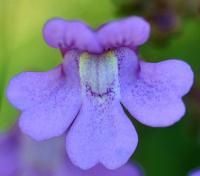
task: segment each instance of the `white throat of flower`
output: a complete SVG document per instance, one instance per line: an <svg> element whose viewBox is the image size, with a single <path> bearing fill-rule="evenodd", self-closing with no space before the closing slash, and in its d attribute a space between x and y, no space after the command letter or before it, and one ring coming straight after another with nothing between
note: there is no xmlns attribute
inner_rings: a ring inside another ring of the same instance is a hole
<svg viewBox="0 0 200 176"><path fill-rule="evenodd" d="M80 66L79 64L82 92L82 96L86 96L96 100L95 101L96 103L101 104L108 100L107 99L111 100L114 96L114 98L119 98L120 96L119 84L118 73L118 63L117 58L114 53L114 52L110 51L106 53L101 55L94 55L86 53L83 53L80 58Z"/></svg>

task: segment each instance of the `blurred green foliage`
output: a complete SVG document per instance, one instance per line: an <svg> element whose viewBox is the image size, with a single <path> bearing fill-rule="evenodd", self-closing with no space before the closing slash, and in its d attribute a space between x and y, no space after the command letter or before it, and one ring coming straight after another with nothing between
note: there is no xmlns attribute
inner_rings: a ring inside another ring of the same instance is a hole
<svg viewBox="0 0 200 176"><path fill-rule="evenodd" d="M42 38L42 27L47 20L53 17L60 17L68 19L78 19L83 20L95 27L107 21L121 17L116 13L118 8L116 4L111 1L107 0L96 1L92 0L50 0L35 1L21 0L0 0L0 130L7 130L16 120L19 114L6 100L6 88L9 80L16 74L27 70L38 71L45 71L57 65L61 62L61 56L59 51L48 47L44 42ZM139 135L139 144L137 149L132 158L140 163L143 167L147 176L183 176L191 169L200 165L200 119L200 111L199 113L200 101L196 95L191 93L185 98L188 111L183 119L174 126L167 128L150 128L140 124L135 120L132 121L137 127ZM145 60L152 61L158 61L170 58L180 58L191 64L195 72L195 91L200 93L200 59L198 58L200 54L200 19L196 18L184 18L182 21L182 30L176 35L170 38L166 45L162 46L156 44L150 41L141 48L141 55Z"/></svg>

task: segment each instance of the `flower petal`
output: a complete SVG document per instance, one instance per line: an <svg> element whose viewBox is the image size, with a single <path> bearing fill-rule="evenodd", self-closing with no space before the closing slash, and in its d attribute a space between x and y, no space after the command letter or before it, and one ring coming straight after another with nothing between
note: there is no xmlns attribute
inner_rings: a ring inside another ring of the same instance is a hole
<svg viewBox="0 0 200 176"><path fill-rule="evenodd" d="M119 95L118 72L117 59L112 52L99 56L82 55L80 63L80 71L82 87L83 104L80 111L67 136L67 151L74 164L84 169L88 169L99 163L101 163L110 169L114 169L126 163L134 151L137 145L137 134L131 122L125 115L119 101L120 95Z"/></svg>
<svg viewBox="0 0 200 176"><path fill-rule="evenodd" d="M64 48L69 50L72 49L78 49L82 51L94 52L96 52L94 53L103 51L99 44L93 31L85 24L79 21L69 21L57 18L56 19L52 19L48 21L44 27L43 32L44 38L47 43L48 44L53 47L58 48Z"/></svg>
<svg viewBox="0 0 200 176"><path fill-rule="evenodd" d="M66 53L66 51L73 49L77 49L81 51L86 51L92 53L97 53L99 54L109 49L113 49L117 47L121 47L123 46L130 47L134 49L139 45L143 44L148 39L150 31L150 27L148 23L141 17L134 16L120 21L116 21L109 23L105 24L96 30L97 31L93 30L84 23L80 21L70 21L62 19L57 18L49 20L44 27L43 34L44 38L48 45L55 48L60 48L62 52Z"/></svg>
<svg viewBox="0 0 200 176"><path fill-rule="evenodd" d="M98 31L97 34L98 38L104 49L108 49L113 48L122 47L124 46L134 48L139 45L145 43L149 36L150 31L150 27L148 23L143 18L135 16L119 21L115 21L102 26Z"/></svg>
<svg viewBox="0 0 200 176"><path fill-rule="evenodd" d="M125 115L121 106L118 102L112 102L112 105L110 101L103 107L92 106L91 102L87 102L85 101L81 109L80 114L77 118L72 127L67 137L67 151L73 163L83 169L88 169L92 167L98 163L102 163L106 167L110 169L114 169L126 163L134 151L137 145L137 141L138 141L136 132L133 126L130 121Z"/></svg>
<svg viewBox="0 0 200 176"><path fill-rule="evenodd" d="M65 64L60 66L54 70L44 73L23 73L14 78L10 83L8 90L8 97L11 102L17 107L23 110L22 114L19 121L19 125L23 132L29 135L33 138L37 140L41 140L50 138L62 134L66 130L73 120L77 114L80 108L81 103L80 92L80 83L79 79L76 59L77 56L73 54L73 50L65 56Z"/></svg>
<svg viewBox="0 0 200 176"><path fill-rule="evenodd" d="M24 72L17 75L11 80L7 89L7 96L10 102L16 107L21 110L24 110L31 107L41 103L43 101L44 101L48 100L50 95L52 94L50 93L56 90L57 88L61 79L62 66L59 66L47 72Z"/></svg>
<svg viewBox="0 0 200 176"><path fill-rule="evenodd" d="M151 126L159 127L172 125L180 119L184 115L185 111L185 107L182 101L181 97L187 93L190 89L193 83L193 73L189 65L182 61L177 60L173 60L173 59L157 63L149 63L141 61L139 67L141 69L136 72L135 65L136 56L133 52L125 50L118 50L118 53L116 53L122 62L120 66L121 68L120 72L121 78L121 88L122 102L123 104L137 120L144 124ZM132 67L134 69L128 69Z"/></svg>

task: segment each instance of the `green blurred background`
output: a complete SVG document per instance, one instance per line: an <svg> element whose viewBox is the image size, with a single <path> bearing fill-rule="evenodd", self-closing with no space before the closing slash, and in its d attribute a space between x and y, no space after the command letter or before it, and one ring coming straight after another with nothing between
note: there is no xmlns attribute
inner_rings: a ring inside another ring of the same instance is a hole
<svg viewBox="0 0 200 176"><path fill-rule="evenodd" d="M132 121L136 127L139 134L139 145L132 159L138 161L144 169L147 176L182 176L187 175L188 171L200 165L200 61L199 57L200 53L200 4L199 0L176 0L172 1L154 0L150 1L144 0L103 0L99 1L89 0L36 0L32 1L26 0L0 0L0 131L8 130L17 120L19 113L7 102L5 93L8 82L14 75L20 72L29 70L34 71L44 71L49 69L60 63L62 58L58 50L50 48L44 43L42 36L42 28L44 24L49 18L56 17L62 17L68 19L78 19L83 20L92 26L96 27L107 21L131 15L142 15L151 22L153 30L151 39L141 49L141 56L149 61L158 61L170 58L180 58L188 62L193 68L196 76L195 83L191 92L184 98L187 106L187 112L184 118L179 122L173 126L168 128L150 128L139 123L135 120Z"/></svg>

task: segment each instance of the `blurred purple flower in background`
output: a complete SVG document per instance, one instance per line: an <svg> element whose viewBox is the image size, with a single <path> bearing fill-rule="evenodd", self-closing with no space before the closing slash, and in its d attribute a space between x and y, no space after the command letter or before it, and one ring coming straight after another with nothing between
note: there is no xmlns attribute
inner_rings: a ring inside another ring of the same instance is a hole
<svg viewBox="0 0 200 176"><path fill-rule="evenodd" d="M200 168L199 168L192 170L189 174L188 176L200 176Z"/></svg>
<svg viewBox="0 0 200 176"><path fill-rule="evenodd" d="M100 165L98 165L91 169L87 171L82 170L73 165L67 158L65 153L64 144L64 138L62 137L57 138L46 141L38 142L34 141L27 137L20 134L18 130L15 130L5 135L0 133L0 175L3 176L142 176L144 175L141 169L137 164L133 164L129 163L118 169L113 171L107 169Z"/></svg>
<svg viewBox="0 0 200 176"><path fill-rule="evenodd" d="M57 172L62 169L60 165L67 159L64 160L63 151L61 147L63 146L63 139L61 138L43 142L36 142L23 135L16 128L10 132L4 134L0 134L0 175L3 176L58 176ZM63 176L67 174L61 174L59 176Z"/></svg>
<svg viewBox="0 0 200 176"><path fill-rule="evenodd" d="M149 36L150 30L149 24L142 18L138 17L132 17L122 20L109 23L102 26L98 30L93 30L82 22L76 21L66 21L62 19L53 19L47 22L44 28L44 37L46 42L51 46L60 49L64 56L63 64L47 72L29 72L21 73L11 80L7 92L8 98L13 105L22 111L19 124L22 131L37 140L45 140L62 134L69 128L66 143L66 147L69 157L73 163L83 169L88 169L99 163L110 169L115 169L125 164L133 153L137 145L138 141L137 133L131 122L126 116L121 105L122 103L137 120L146 125L154 127L164 127L169 126L181 119L185 112L185 107L181 99L190 89L193 83L193 73L189 65L182 61L173 59L157 63L147 63L140 59L136 52L139 45L145 43Z"/></svg>
<svg viewBox="0 0 200 176"><path fill-rule="evenodd" d="M15 176L16 173L20 173L19 172L20 163L18 161L20 156L19 147L19 142L17 137L16 130L15 130L10 133L1 133L0 136L0 175L3 176Z"/></svg>

